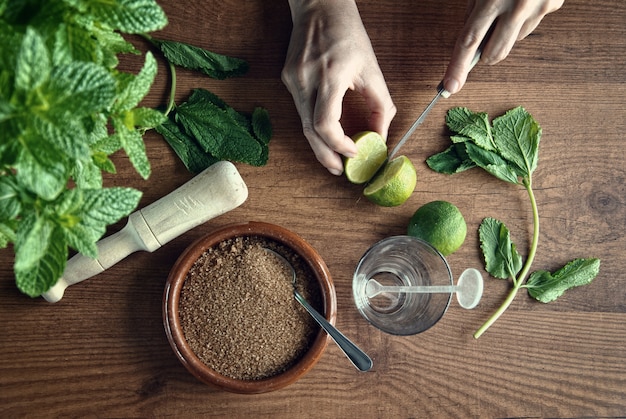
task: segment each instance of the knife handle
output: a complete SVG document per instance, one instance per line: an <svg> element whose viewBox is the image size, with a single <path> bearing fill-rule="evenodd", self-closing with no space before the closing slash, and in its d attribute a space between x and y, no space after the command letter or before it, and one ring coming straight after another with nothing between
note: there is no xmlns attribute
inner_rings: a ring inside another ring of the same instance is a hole
<svg viewBox="0 0 626 419"><path fill-rule="evenodd" d="M479 61L481 56L482 50L482 48L479 48L476 52L470 64L469 71L471 71ZM437 88L438 93L443 97L448 99L451 95L451 93L445 89L443 83L443 79L439 84Z"/></svg>

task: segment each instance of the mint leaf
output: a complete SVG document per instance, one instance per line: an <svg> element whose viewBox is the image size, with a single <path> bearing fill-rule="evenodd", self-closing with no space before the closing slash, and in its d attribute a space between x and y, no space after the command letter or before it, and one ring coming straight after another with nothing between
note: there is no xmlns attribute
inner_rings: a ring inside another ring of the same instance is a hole
<svg viewBox="0 0 626 419"><path fill-rule="evenodd" d="M257 159L261 152L261 148L257 142L250 138L249 134L226 112L207 102L208 103L184 103L177 108L176 119L184 126L185 130L195 138L205 151L221 159L225 159L230 156L237 161Z"/></svg>
<svg viewBox="0 0 626 419"><path fill-rule="evenodd" d="M115 188L92 189L84 190L76 188L65 192L61 198L57 208L57 212L64 235L69 245L81 253L92 258L97 257L97 248L95 243L103 236L106 230L106 226L115 223L135 209L141 196L140 192L131 188L113 187Z"/></svg>
<svg viewBox="0 0 626 419"><path fill-rule="evenodd" d="M517 252L516 247L511 241L509 231L503 223L493 218L485 218L479 228L479 236L485 262L485 269L493 276L500 279L515 278L522 266L522 256Z"/></svg>
<svg viewBox="0 0 626 419"><path fill-rule="evenodd" d="M155 31L163 28L167 23L167 19L163 11L154 0L64 0L69 3L86 12L96 21L100 21L114 29L127 33L136 34Z"/></svg>
<svg viewBox="0 0 626 419"><path fill-rule="evenodd" d="M61 153L53 146L39 137L28 133L25 133L21 140L21 149L17 161L14 166L17 171L16 175L19 184L23 187L47 200L51 200L57 197L58 195L66 186L69 175L66 156Z"/></svg>
<svg viewBox="0 0 626 419"><path fill-rule="evenodd" d="M193 70L199 71L208 76L217 79L223 79L243 75L248 71L249 67L247 62L238 58L230 57L212 52L195 46L180 42L153 39L153 41L160 49L164 55L172 64Z"/></svg>
<svg viewBox="0 0 626 419"><path fill-rule="evenodd" d="M107 109L111 106L115 97L115 82L110 73L103 68L93 63L81 62L72 62L66 65L55 67L51 73L49 82L42 92L46 99L50 114L60 118L70 117L74 119Z"/></svg>
<svg viewBox="0 0 626 419"><path fill-rule="evenodd" d="M538 156L538 148L542 130L538 124L526 110L522 107L518 107L510 110L503 116L494 119L493 124L495 142L498 150L502 157L514 164L520 176L528 178L533 173L537 166Z"/></svg>
<svg viewBox="0 0 626 419"><path fill-rule="evenodd" d="M18 216L21 210L21 203L19 197L17 186L12 178L7 175L0 177L0 220L11 220Z"/></svg>
<svg viewBox="0 0 626 419"><path fill-rule="evenodd" d="M0 45L3 45L0 49L0 61L8 67L13 67L15 63L23 42L23 34L14 29L12 26L6 23L0 18ZM0 6L0 17L6 16L6 12L3 13Z"/></svg>
<svg viewBox="0 0 626 419"><path fill-rule="evenodd" d="M20 48L16 66L15 83L15 88L27 91L34 90L41 86L48 78L51 70L50 60L49 55L43 40L35 30L30 27L28 27Z"/></svg>
<svg viewBox="0 0 626 419"><path fill-rule="evenodd" d="M102 51L97 41L89 30L72 22L60 24L54 35L54 43L52 56L54 60L54 65L61 65L68 64L73 61L80 61L100 63L103 59Z"/></svg>
<svg viewBox="0 0 626 419"><path fill-rule="evenodd" d="M95 163L93 159L82 161L77 161L72 174L77 187L85 189L101 188L103 184L101 171L105 170L104 165L100 166ZM106 158L107 162L111 162Z"/></svg>
<svg viewBox="0 0 626 419"><path fill-rule="evenodd" d="M132 109L134 110L130 111L128 116L131 121L132 126L141 128L146 129L151 129L156 127L166 121L167 117L162 113L154 109L142 107Z"/></svg>
<svg viewBox="0 0 626 419"><path fill-rule="evenodd" d="M91 27L93 37L97 40L99 48L102 56L100 61L103 66L113 69L118 65L119 61L117 54L124 53L140 54L141 52L134 47L131 43L126 41L122 35L107 27L98 27Z"/></svg>
<svg viewBox="0 0 626 419"><path fill-rule="evenodd" d="M82 209L80 215L84 224L94 227L97 231L99 229L104 233L103 227L115 223L124 217L130 214L137 206L142 195L140 191L126 187L112 187L110 188L96 189L83 191L84 195Z"/></svg>
<svg viewBox="0 0 626 419"><path fill-rule="evenodd" d="M476 165L469 157L467 152L465 143L457 143L459 144L454 144L444 151L429 157L426 162L429 167L436 172L446 174L452 174L461 172L471 168L476 167Z"/></svg>
<svg viewBox="0 0 626 419"><path fill-rule="evenodd" d="M263 165L266 161L266 155L261 145L233 116L228 110L224 110L218 107L211 101L205 100L203 96L195 93L189 101L177 107L176 120L183 125L185 132L196 139L204 151L221 160L230 160L247 163L253 165Z"/></svg>
<svg viewBox="0 0 626 419"><path fill-rule="evenodd" d="M11 222L0 222L0 248L6 248L8 244L16 240L15 221Z"/></svg>
<svg viewBox="0 0 626 419"><path fill-rule="evenodd" d="M68 118L56 118L52 115L43 114L45 115L34 115L30 121L35 132L40 136L42 141L54 147L60 153L64 153L73 159L80 160L86 160L89 156L89 148L84 140L87 134L80 120Z"/></svg>
<svg viewBox="0 0 626 419"><path fill-rule="evenodd" d="M126 79L122 90L118 94L114 107L114 111L118 112L130 110L138 105L141 100L147 95L153 82L157 72L157 65L156 60L152 54L148 52L145 57L145 61L143 67L136 76L128 74L123 75Z"/></svg>
<svg viewBox="0 0 626 419"><path fill-rule="evenodd" d="M116 130L116 135L119 139L125 152L128 156L130 161L137 172L146 180L151 175L151 169L142 135L136 130L130 130L123 128Z"/></svg>
<svg viewBox="0 0 626 419"><path fill-rule="evenodd" d="M82 224L78 224L69 229L64 230L64 233L67 245L75 249L82 254L93 259L97 258L98 254L98 249L96 243L100 237L93 231Z"/></svg>
<svg viewBox="0 0 626 419"><path fill-rule="evenodd" d="M199 88L195 88L192 92L187 102L192 104L197 103L203 103L208 102L223 110L227 110L230 108L226 102L220 98L215 94L205 89Z"/></svg>
<svg viewBox="0 0 626 419"><path fill-rule="evenodd" d="M491 126L486 113L475 113L466 108L458 107L449 110L446 116L446 124L452 131L461 135L469 138L477 145L487 150L491 150L495 149L491 132Z"/></svg>
<svg viewBox="0 0 626 419"><path fill-rule="evenodd" d="M102 138L94 144L93 143L92 149L95 154L99 152L109 155L114 153L122 148L122 144L119 135L113 135ZM122 127L124 126L122 122Z"/></svg>
<svg viewBox="0 0 626 419"><path fill-rule="evenodd" d="M467 141L466 146L467 155L472 162L500 180L515 184L519 183L517 173L513 170L511 168L508 162L501 157L497 152L486 150L477 146L473 143Z"/></svg>
<svg viewBox="0 0 626 419"><path fill-rule="evenodd" d="M600 260L595 258L589 259L576 259L570 262L560 269L553 273L546 271L537 271L531 274L525 286L531 296L539 301L546 303L556 300L560 296L569 289L588 284L598 275L600 266Z"/></svg>
<svg viewBox="0 0 626 419"><path fill-rule="evenodd" d="M42 256L26 266L22 267L15 266L15 272L16 284L20 291L32 297L36 297L47 291L50 287L56 283L63 273L65 269L68 252L66 243L62 234L57 228L47 238L46 242L39 245L42 251ZM21 253L16 250L16 256Z"/></svg>
<svg viewBox="0 0 626 419"><path fill-rule="evenodd" d="M35 213L30 213L21 221L17 231L16 241L15 244L16 254L14 266L15 270L24 270L28 269L44 256L49 245L50 238L54 229L54 224L46 218Z"/></svg>
<svg viewBox="0 0 626 419"><path fill-rule="evenodd" d="M272 125L270 120L269 113L266 109L260 107L256 107L253 112L252 117L252 129L254 134L259 141L263 144L267 145L271 139L272 135Z"/></svg>
<svg viewBox="0 0 626 419"><path fill-rule="evenodd" d="M189 171L195 174L199 173L219 160L210 154L203 151L195 140L182 131L174 121L168 119L163 123L155 128L157 132L163 136L166 141L175 152Z"/></svg>

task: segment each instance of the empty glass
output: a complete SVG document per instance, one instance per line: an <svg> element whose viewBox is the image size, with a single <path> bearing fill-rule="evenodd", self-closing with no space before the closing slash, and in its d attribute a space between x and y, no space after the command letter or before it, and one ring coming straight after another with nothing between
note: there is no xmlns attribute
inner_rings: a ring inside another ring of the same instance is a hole
<svg viewBox="0 0 626 419"><path fill-rule="evenodd" d="M382 292L369 299L366 289L368 282L372 278L385 286L453 286L453 279L450 268L443 256L427 242L411 236L393 236L380 241L368 249L359 262L353 277L353 295L355 303L361 315L373 325L387 333L398 335L408 335L420 333L430 328L443 316L450 304L452 292L434 293L420 293Z"/></svg>

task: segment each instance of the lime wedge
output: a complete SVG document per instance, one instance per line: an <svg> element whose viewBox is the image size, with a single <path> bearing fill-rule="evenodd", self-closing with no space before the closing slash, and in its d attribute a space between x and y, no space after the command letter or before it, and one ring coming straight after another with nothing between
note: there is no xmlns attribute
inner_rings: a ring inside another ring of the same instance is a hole
<svg viewBox="0 0 626 419"><path fill-rule="evenodd" d="M376 132L370 131L366 131L355 134L352 138L357 148L357 156L350 158L346 158L344 162L344 171L348 180L353 183L357 184L361 184L370 180L384 163L387 157L387 147L385 141L381 135Z"/></svg>
<svg viewBox="0 0 626 419"><path fill-rule="evenodd" d="M416 185L417 177L415 168L410 159L405 156L399 156L388 163L376 176L364 190L365 197L376 204L387 207L397 206L405 202L412 194Z"/></svg>

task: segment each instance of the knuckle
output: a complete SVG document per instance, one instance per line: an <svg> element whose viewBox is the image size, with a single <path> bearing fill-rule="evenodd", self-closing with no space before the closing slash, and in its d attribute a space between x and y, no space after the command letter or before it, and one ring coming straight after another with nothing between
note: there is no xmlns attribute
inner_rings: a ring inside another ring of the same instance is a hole
<svg viewBox="0 0 626 419"><path fill-rule="evenodd" d="M303 123L302 128L303 134L309 141L309 142L316 137L317 137L317 133L313 127L310 123Z"/></svg>
<svg viewBox="0 0 626 419"><path fill-rule="evenodd" d="M460 38L460 42L461 46L465 49L475 49L479 46L482 41L482 39L479 35L475 30L469 30L463 34Z"/></svg>
<svg viewBox="0 0 626 419"><path fill-rule="evenodd" d="M396 105L392 102L391 102L387 110L387 114L389 118L389 122L390 121L394 118L397 113L397 109Z"/></svg>

